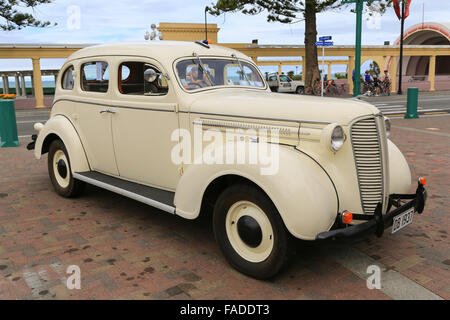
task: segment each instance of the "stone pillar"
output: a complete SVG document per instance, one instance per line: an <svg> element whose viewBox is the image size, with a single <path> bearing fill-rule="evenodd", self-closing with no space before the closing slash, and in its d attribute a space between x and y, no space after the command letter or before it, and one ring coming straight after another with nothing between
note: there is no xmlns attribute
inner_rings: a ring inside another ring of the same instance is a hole
<svg viewBox="0 0 450 320"><path fill-rule="evenodd" d="M15 77L15 83L16 97L19 97L21 95L21 91L19 79L19 75L17 72L14 77Z"/></svg>
<svg viewBox="0 0 450 320"><path fill-rule="evenodd" d="M38 58L32 58L33 66L33 80L36 103L35 109L36 108L45 108L44 101L43 89L42 84L42 79L40 65L40 59Z"/></svg>
<svg viewBox="0 0 450 320"><path fill-rule="evenodd" d="M31 80L31 93L34 98L35 93L34 84L34 79L33 75L30 76Z"/></svg>
<svg viewBox="0 0 450 320"><path fill-rule="evenodd" d="M3 88L3 92L4 94L8 94L9 92L9 83L8 76L4 75L2 76Z"/></svg>
<svg viewBox="0 0 450 320"><path fill-rule="evenodd" d="M278 66L278 74L281 75L282 73L282 66L281 62Z"/></svg>
<svg viewBox="0 0 450 320"><path fill-rule="evenodd" d="M302 56L302 81L305 81L305 77L306 63L306 57L304 56Z"/></svg>
<svg viewBox="0 0 450 320"><path fill-rule="evenodd" d="M354 86L352 78L353 74L353 70L355 69L355 57L353 56L349 56L348 68L348 72L347 77L349 88L349 94L353 94L353 93Z"/></svg>
<svg viewBox="0 0 450 320"><path fill-rule="evenodd" d="M436 65L436 56L430 56L429 70L429 74L428 78L430 83L430 91L435 91L435 83Z"/></svg>
<svg viewBox="0 0 450 320"><path fill-rule="evenodd" d="M327 64L328 72L328 80L331 80L332 75L331 70L331 65L333 64L329 63Z"/></svg>
<svg viewBox="0 0 450 320"><path fill-rule="evenodd" d="M391 77L392 83L391 92L397 92L397 57L392 55L389 69L389 73Z"/></svg>
<svg viewBox="0 0 450 320"><path fill-rule="evenodd" d="M5 77L6 76L2 75L2 82L3 92L1 93L5 94L6 93L5 90L6 92L5 88L6 90L5 83Z"/></svg>
<svg viewBox="0 0 450 320"><path fill-rule="evenodd" d="M26 87L25 77L24 74L22 74L20 75L21 81L22 93L22 97L26 97L27 96Z"/></svg>

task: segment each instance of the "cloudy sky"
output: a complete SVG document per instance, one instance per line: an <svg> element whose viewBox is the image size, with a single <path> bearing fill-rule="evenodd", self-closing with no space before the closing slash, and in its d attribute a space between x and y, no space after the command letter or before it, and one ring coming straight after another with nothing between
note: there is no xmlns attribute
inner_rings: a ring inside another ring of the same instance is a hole
<svg viewBox="0 0 450 320"><path fill-rule="evenodd" d="M202 23L204 19L204 7L211 4L212 0L143 0L139 1L119 0L54 0L52 4L42 5L34 9L35 15L41 20L56 21L57 25L42 29L32 28L9 32L0 31L0 43L98 43L142 40L146 30L149 30L152 23L167 22L183 22ZM253 39L258 39L260 44L304 44L304 22L294 24L268 23L265 14L254 16L247 16L237 13L230 13L218 17L208 16L208 23L217 23L221 30L219 34L219 42L249 42ZM349 8L318 14L318 35L332 35L336 45L354 45L355 16ZM374 19L365 18L363 25L363 45L380 45L387 41L394 42L399 35L400 24L392 8L384 15ZM450 0L412 0L411 15L406 21L406 27L422 21L422 8L425 3L425 21L447 22L450 11ZM19 60L0 60L0 70L31 69L31 61ZM59 68L65 60L45 59L41 62L42 69ZM78 9L80 13L79 29L72 27L77 26L71 17Z"/></svg>

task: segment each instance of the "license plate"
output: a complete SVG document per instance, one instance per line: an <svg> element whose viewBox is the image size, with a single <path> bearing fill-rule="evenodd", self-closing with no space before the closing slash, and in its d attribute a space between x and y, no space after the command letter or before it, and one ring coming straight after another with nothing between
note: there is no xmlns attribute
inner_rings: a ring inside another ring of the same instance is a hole
<svg viewBox="0 0 450 320"><path fill-rule="evenodd" d="M411 208L406 212L395 217L393 221L392 230L392 234L395 233L403 228L408 225L412 223L414 215L414 208Z"/></svg>

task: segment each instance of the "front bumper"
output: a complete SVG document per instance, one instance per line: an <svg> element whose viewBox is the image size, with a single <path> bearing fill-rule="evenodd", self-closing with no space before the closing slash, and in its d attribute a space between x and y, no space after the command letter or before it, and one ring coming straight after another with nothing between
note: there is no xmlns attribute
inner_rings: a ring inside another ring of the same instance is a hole
<svg viewBox="0 0 450 320"><path fill-rule="evenodd" d="M32 140L27 146L27 150L34 150L35 148L35 144L37 139L37 135L35 134L33 135L32 136Z"/></svg>
<svg viewBox="0 0 450 320"><path fill-rule="evenodd" d="M383 216L381 210L382 206L380 202L376 208L373 216L359 215L353 215L357 217L355 220L362 219L369 220L367 222L352 226L348 226L343 228L331 230L327 232L322 232L316 236L316 240L321 240L351 237L359 234L368 233L374 233L380 238L383 234L385 229L391 226L395 217L414 207L416 212L420 214L423 212L427 197L427 193L423 185L419 181L418 187L415 194L399 195L401 194L394 194L390 196L390 204L397 208L384 215ZM401 204L402 200L410 200L408 203Z"/></svg>

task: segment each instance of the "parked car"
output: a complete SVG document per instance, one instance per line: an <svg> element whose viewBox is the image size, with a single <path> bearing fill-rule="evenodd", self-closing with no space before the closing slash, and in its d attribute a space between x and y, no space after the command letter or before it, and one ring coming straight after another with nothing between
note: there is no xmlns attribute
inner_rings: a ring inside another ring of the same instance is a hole
<svg viewBox="0 0 450 320"><path fill-rule="evenodd" d="M295 247L293 239L316 240L353 236L363 232L374 232L380 237L385 229L393 225L393 233L409 224L416 213L422 213L426 200L425 180L420 178L416 193L410 194L411 176L408 164L400 151L388 138L390 129L389 120L373 105L361 101L272 93L262 74L250 58L237 51L205 43L161 41L157 42L112 44L88 47L73 53L64 64L57 78L56 91L50 118L45 124L34 124L38 134L28 146L38 159L48 152L48 172L56 192L63 197L74 197L81 194L86 183L98 186L187 219L212 214L212 224L216 240L229 263L238 270L253 277L262 279L272 277L282 268ZM270 163L266 161L231 161L240 157L251 160L252 150L264 146L273 149L274 170L267 172ZM209 153L216 161L207 160Z"/></svg>
<svg viewBox="0 0 450 320"><path fill-rule="evenodd" d="M304 82L300 81L293 80L288 76L283 74L279 75L280 74L276 73L271 73L267 74L267 79L270 89L274 92L285 93L289 93L304 94Z"/></svg>

